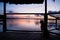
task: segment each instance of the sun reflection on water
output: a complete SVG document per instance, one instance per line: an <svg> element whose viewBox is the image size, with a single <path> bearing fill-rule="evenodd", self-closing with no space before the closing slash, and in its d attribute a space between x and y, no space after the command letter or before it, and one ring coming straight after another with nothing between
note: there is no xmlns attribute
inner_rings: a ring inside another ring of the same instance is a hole
<svg viewBox="0 0 60 40"><path fill-rule="evenodd" d="M7 24L8 28L10 24L10 26L13 25L12 28L13 26L13 31L14 29L15 24L18 29L20 26L20 30L22 27L22 30L40 30L40 20L28 19L10 19L12 20L7 20Z"/></svg>

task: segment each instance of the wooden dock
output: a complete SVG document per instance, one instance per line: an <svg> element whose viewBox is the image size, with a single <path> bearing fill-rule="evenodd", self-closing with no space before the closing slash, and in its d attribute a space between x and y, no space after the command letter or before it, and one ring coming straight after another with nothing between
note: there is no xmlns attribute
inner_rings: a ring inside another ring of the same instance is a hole
<svg viewBox="0 0 60 40"><path fill-rule="evenodd" d="M32 33L26 32L1 32L0 35L0 40L46 40L42 37L41 33L37 32L38 33L30 32ZM51 37L47 40L60 40L60 36L52 35L49 36Z"/></svg>

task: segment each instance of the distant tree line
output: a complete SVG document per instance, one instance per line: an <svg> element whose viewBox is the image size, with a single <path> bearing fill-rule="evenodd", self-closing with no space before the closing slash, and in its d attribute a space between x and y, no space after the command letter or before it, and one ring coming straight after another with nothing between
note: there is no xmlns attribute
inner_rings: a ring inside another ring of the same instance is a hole
<svg viewBox="0 0 60 40"><path fill-rule="evenodd" d="M48 13L60 13L60 9L59 11L48 11Z"/></svg>

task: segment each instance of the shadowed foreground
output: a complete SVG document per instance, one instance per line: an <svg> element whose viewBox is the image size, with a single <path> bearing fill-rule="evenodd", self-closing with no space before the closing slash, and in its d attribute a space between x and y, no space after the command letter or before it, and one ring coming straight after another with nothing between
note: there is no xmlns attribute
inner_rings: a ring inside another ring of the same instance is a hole
<svg viewBox="0 0 60 40"><path fill-rule="evenodd" d="M39 32L9 32L3 33L4 32L0 33L0 40L44 40L42 39L46 40L41 36L41 33ZM60 40L60 37L55 35L50 35L50 38L47 40Z"/></svg>

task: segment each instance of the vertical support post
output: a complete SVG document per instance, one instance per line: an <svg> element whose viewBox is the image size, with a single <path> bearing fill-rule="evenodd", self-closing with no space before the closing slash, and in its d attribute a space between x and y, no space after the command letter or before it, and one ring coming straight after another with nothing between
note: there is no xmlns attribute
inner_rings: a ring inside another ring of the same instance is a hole
<svg viewBox="0 0 60 40"><path fill-rule="evenodd" d="M45 27L44 25L45 29L44 34L43 34L45 38L49 38L49 33L47 27L48 16L47 13L47 0L45 0L45 10L44 21Z"/></svg>
<svg viewBox="0 0 60 40"><path fill-rule="evenodd" d="M6 2L4 0L4 12L3 23L3 32L6 32Z"/></svg>
<svg viewBox="0 0 60 40"><path fill-rule="evenodd" d="M45 13L44 18L45 28L47 31L47 22L48 18L47 13L47 0L45 0Z"/></svg>

